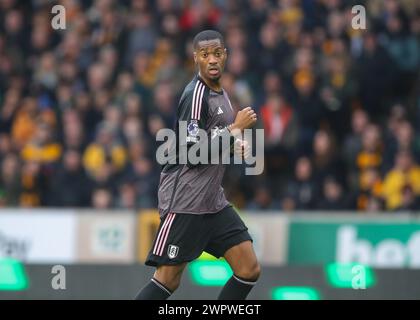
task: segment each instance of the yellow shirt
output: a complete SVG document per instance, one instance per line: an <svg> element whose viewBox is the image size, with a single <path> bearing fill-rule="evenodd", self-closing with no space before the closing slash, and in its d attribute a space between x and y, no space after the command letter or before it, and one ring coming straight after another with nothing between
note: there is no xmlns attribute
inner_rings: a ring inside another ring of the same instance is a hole
<svg viewBox="0 0 420 320"><path fill-rule="evenodd" d="M386 204L387 209L391 210L396 208L401 205L402 201L402 190L404 186L409 185L411 186L413 190L415 195L420 195L420 167L415 166L406 173L404 173L399 170L392 170L386 175L385 180L383 186L383 194Z"/></svg>
<svg viewBox="0 0 420 320"><path fill-rule="evenodd" d="M27 161L36 161L42 163L46 163L53 162L59 160L62 152L62 148L59 144L55 143L51 143L43 146L38 146L33 144L29 144L24 147L21 154L22 158Z"/></svg>
<svg viewBox="0 0 420 320"><path fill-rule="evenodd" d="M99 169L103 166L106 160L106 155L105 151L103 147L95 143L88 146L84 154L83 159L83 163L86 170L92 174L95 175ZM112 146L111 154L111 158L112 162L115 168L120 169L125 165L127 157L124 147L119 145Z"/></svg>

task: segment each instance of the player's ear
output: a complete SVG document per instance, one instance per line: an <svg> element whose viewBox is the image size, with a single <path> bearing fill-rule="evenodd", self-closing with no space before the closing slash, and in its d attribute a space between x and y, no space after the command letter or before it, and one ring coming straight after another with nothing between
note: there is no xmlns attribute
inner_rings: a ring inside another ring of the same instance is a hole
<svg viewBox="0 0 420 320"><path fill-rule="evenodd" d="M195 51L193 53L194 63L197 64L197 55Z"/></svg>

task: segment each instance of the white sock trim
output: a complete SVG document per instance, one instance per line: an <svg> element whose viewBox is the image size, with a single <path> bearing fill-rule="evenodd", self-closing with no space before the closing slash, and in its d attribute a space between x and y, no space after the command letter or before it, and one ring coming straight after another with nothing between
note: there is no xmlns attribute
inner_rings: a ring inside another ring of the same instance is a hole
<svg viewBox="0 0 420 320"><path fill-rule="evenodd" d="M242 284L252 285L252 286L256 284L256 280L255 282L247 281L245 281L241 279L234 275L232 276L239 282L244 283Z"/></svg>
<svg viewBox="0 0 420 320"><path fill-rule="evenodd" d="M153 278L152 277L151 281L156 284L159 288L166 292L170 295L173 293L171 292L156 280Z"/></svg>

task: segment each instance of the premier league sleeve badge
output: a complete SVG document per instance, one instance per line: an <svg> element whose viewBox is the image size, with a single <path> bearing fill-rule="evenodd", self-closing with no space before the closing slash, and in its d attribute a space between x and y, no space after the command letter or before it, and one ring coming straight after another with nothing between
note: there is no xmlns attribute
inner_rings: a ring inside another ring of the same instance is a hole
<svg viewBox="0 0 420 320"><path fill-rule="evenodd" d="M199 132L199 128L197 120L191 120L187 127L188 134L187 138L187 142L191 142L195 143L198 141L197 136Z"/></svg>

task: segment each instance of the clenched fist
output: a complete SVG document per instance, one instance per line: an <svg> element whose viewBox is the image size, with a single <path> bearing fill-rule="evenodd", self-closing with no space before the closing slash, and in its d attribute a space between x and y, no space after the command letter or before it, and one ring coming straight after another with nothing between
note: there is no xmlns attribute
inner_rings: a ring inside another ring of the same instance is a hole
<svg viewBox="0 0 420 320"><path fill-rule="evenodd" d="M230 126L230 131L233 132L234 130L242 132L245 129L250 128L255 124L257 120L257 116L254 110L250 107L246 107L238 112L235 119L234 123Z"/></svg>

